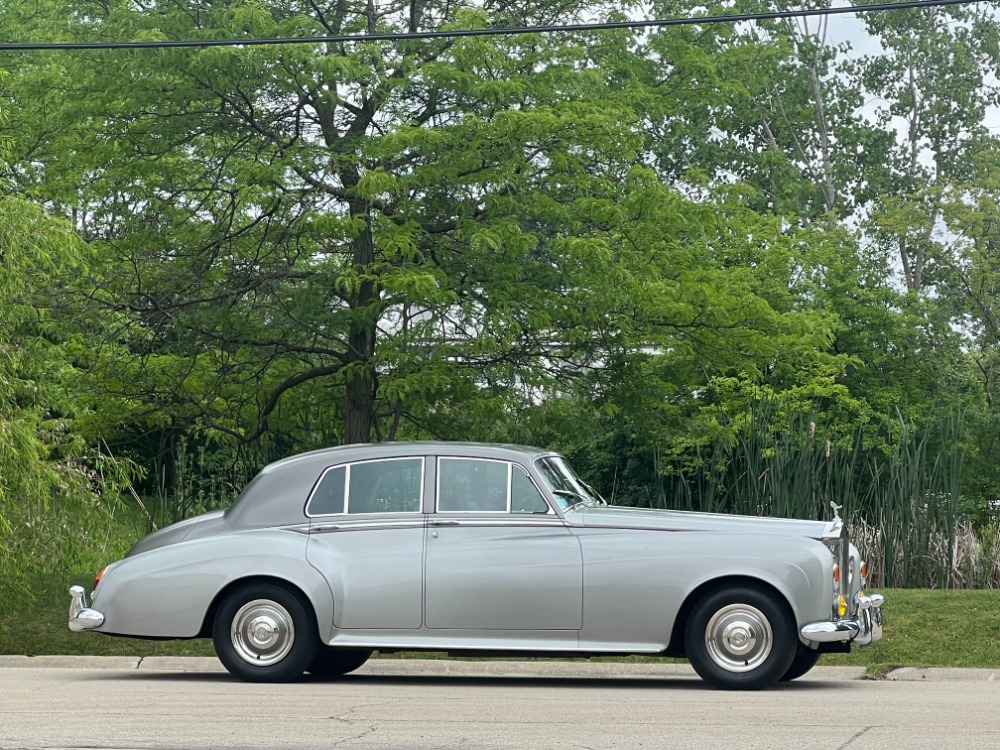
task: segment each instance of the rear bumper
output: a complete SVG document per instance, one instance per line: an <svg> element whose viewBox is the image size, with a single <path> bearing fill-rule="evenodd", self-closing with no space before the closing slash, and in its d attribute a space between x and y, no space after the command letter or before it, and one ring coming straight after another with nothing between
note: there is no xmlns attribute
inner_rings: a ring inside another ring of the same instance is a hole
<svg viewBox="0 0 1000 750"><path fill-rule="evenodd" d="M68 623L69 629L76 632L94 629L100 627L104 622L104 614L87 606L86 593L82 586L75 585L70 588L71 598Z"/></svg>
<svg viewBox="0 0 1000 750"><path fill-rule="evenodd" d="M881 608L884 598L881 594L872 594L865 596L857 596L855 614L845 619L809 623L801 628L800 635L806 641L817 643L843 642L866 646L881 639L883 630Z"/></svg>

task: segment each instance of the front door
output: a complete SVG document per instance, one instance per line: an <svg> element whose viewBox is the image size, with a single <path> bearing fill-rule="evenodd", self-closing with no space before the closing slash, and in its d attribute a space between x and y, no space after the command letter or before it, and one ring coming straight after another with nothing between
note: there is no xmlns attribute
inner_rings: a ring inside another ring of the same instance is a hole
<svg viewBox="0 0 1000 750"><path fill-rule="evenodd" d="M582 625L582 556L579 541L551 510L523 468L509 462L483 459L438 458L436 507L426 530L425 595L427 628L437 629L484 630L578 630Z"/></svg>

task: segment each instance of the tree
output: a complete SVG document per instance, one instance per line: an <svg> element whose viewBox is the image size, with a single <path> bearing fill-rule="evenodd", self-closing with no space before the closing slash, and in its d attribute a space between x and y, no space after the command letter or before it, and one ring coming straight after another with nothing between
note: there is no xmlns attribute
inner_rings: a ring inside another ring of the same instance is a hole
<svg viewBox="0 0 1000 750"><path fill-rule="evenodd" d="M579 73L586 60L581 47L528 38L504 45L474 40L393 46L365 44L274 49L217 49L109 59L108 75L63 78L80 133L90 138L69 170L61 142L48 153L24 151L22 157L50 163L59 156L61 179L49 168L37 174L40 197L75 213L83 234L108 261L94 296L134 318L130 359L111 349L101 376L150 419L149 407L246 442L281 430L281 409L293 391L306 396L291 411L319 416L318 441L360 441L396 435L410 393L434 394L457 380L523 380L540 359L571 361L578 352L551 341L544 328L566 325L565 290L589 285L595 259L556 265L549 255L588 222L591 203L611 200L629 166L628 112L590 108L601 81ZM445 24L507 23L512 14L540 21L553 12L546 4L511 6L488 13L454 5L414 2L402 8L359 4L222 4L191 14L185 2L132 12L124 6L80 6L78 33L191 37L413 30ZM70 199L61 185L86 184L83 194ZM330 418L339 412L343 427L333 430ZM173 382L164 404L163 381ZM122 59L131 81L121 81Z"/></svg>
<svg viewBox="0 0 1000 750"><path fill-rule="evenodd" d="M297 444L393 439L403 434L475 435L475 418L489 417L642 347L686 340L685 352L732 346L726 333L770 316L733 263L714 258L700 231L678 231L673 226L704 221L717 206L699 205L661 187L642 166L642 109L629 85L608 88L636 52L621 32L591 37L521 37L412 43L168 51L88 57L88 74L61 76L79 145L55 142L47 152L25 133L21 185L73 215L103 259L91 297L132 321L86 365L138 432L179 426L251 442L261 439ZM73 33L176 38L381 31L567 20L606 11L598 4L551 5L527 2L490 9L421 2L402 7L350 4L219 4L192 14L186 4L158 4L155 10L88 5ZM21 101L30 101L38 83L23 75ZM659 226L645 215L668 211ZM26 130L39 127L25 114Z"/></svg>
<svg viewBox="0 0 1000 750"><path fill-rule="evenodd" d="M902 122L897 138L882 140L882 148L866 161L865 178L871 195L882 199L872 212L872 234L898 255L907 289L913 293L933 285L939 246L935 241L935 229L942 216L942 202L951 183L968 179L974 164L974 155L991 137L984 124L986 110L1000 102L1000 87L990 79L999 55L997 25L987 8L955 7L904 10L894 13L865 15L866 26L884 48L884 53L861 60L858 82L872 95L887 103L877 111L877 125L892 133L895 122Z"/></svg>

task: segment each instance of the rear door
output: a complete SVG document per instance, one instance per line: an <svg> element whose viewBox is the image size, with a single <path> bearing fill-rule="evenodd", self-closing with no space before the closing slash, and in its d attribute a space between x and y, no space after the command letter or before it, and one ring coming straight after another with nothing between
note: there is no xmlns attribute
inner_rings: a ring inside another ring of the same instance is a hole
<svg viewBox="0 0 1000 750"><path fill-rule="evenodd" d="M307 560L328 579L334 598L334 627L342 629L418 629L422 623L422 566L425 518L423 511L425 461L424 457L404 457L355 462L328 468L317 483L306 507L310 520Z"/></svg>

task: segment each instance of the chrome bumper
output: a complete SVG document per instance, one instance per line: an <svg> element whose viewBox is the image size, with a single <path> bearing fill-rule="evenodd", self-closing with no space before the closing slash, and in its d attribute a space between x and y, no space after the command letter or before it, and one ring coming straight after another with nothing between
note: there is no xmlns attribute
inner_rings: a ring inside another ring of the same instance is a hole
<svg viewBox="0 0 1000 750"><path fill-rule="evenodd" d="M856 602L856 614L846 619L809 623L801 628L800 635L804 640L818 643L835 642L849 642L863 647L881 639L883 630L881 607L885 598L879 594L871 594L866 596L858 596Z"/></svg>
<svg viewBox="0 0 1000 750"><path fill-rule="evenodd" d="M75 585L70 588L71 598L68 623L69 629L75 632L79 632L100 627L105 619L102 613L87 606L86 592L82 586Z"/></svg>

